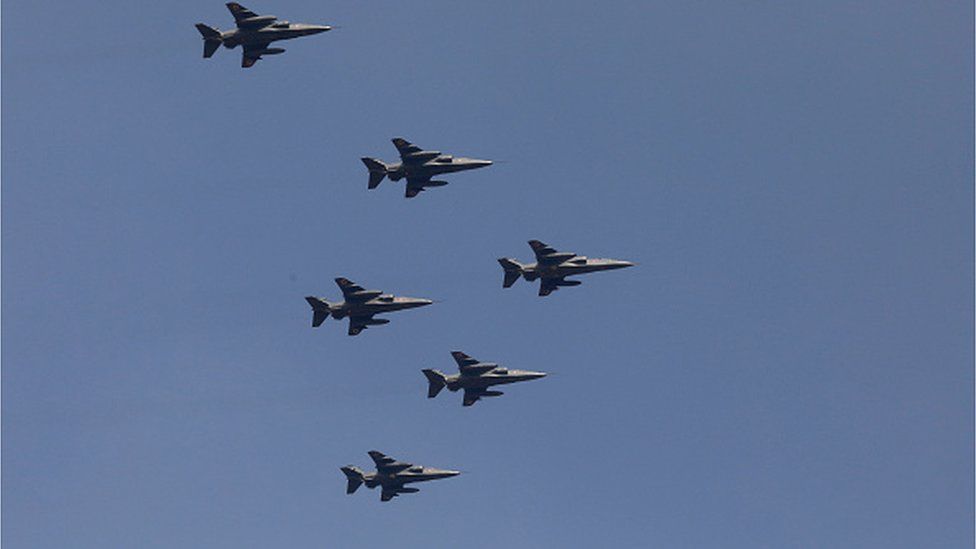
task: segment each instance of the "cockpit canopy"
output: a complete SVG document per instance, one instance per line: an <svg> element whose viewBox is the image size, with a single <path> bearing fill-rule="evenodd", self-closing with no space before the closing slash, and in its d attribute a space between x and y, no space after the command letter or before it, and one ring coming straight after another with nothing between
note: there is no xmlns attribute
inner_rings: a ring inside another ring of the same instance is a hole
<svg viewBox="0 0 976 549"><path fill-rule="evenodd" d="M275 22L276 23L272 24L272 28L283 29L289 28L290 24L288 21L283 20Z"/></svg>
<svg viewBox="0 0 976 549"><path fill-rule="evenodd" d="M408 470L409 472L418 473L422 472L423 471L423 467L419 465L414 465L416 466L411 466Z"/></svg>
<svg viewBox="0 0 976 549"><path fill-rule="evenodd" d="M570 260L570 263L580 265L585 265L587 262L587 258L584 256L578 256Z"/></svg>
<svg viewBox="0 0 976 549"><path fill-rule="evenodd" d="M453 161L453 157L450 155L442 155L435 160L435 162L440 163L445 163L449 164Z"/></svg>
<svg viewBox="0 0 976 549"><path fill-rule="evenodd" d="M388 303L392 303L394 301L394 297L393 295L385 294L387 295L382 295L377 298L380 301Z"/></svg>

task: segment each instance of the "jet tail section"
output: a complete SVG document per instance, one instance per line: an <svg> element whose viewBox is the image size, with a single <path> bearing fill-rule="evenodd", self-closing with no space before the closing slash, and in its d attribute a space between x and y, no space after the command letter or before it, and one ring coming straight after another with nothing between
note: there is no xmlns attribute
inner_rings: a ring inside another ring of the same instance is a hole
<svg viewBox="0 0 976 549"><path fill-rule="evenodd" d="M504 270L503 288L509 288L522 276L523 270L523 265L516 261L508 258L501 258L497 260Z"/></svg>
<svg viewBox="0 0 976 549"><path fill-rule="evenodd" d="M429 381L428 398L433 398L437 396L442 389L446 386L447 382L445 375L437 370L429 369L422 370L422 371Z"/></svg>
<svg viewBox="0 0 976 549"><path fill-rule="evenodd" d="M346 494L353 494L363 483L365 479L362 471L354 466L341 467L342 472L347 476L347 487Z"/></svg>
<svg viewBox="0 0 976 549"><path fill-rule="evenodd" d="M313 314L312 327L318 327L327 319L330 314L331 310L328 302L320 298L313 296L308 296L305 298L313 310Z"/></svg>
<svg viewBox="0 0 976 549"><path fill-rule="evenodd" d="M368 189L375 189L387 175L389 171L389 167L381 161L367 157L360 158L369 171L369 176Z"/></svg>
<svg viewBox="0 0 976 549"><path fill-rule="evenodd" d="M210 58L220 46L222 43L221 35L219 31L213 28L203 24L196 24L196 27L204 39L204 43L203 58Z"/></svg>

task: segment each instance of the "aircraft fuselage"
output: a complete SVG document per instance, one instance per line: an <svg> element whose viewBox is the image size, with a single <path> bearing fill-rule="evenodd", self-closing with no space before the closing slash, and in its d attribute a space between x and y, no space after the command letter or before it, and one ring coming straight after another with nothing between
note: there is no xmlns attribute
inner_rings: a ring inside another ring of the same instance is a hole
<svg viewBox="0 0 976 549"><path fill-rule="evenodd" d="M500 368L505 373L493 371L480 375L468 375L460 374L445 376L447 389L453 392L464 389L482 389L493 386L537 379L547 376L542 372L538 372L519 370L515 370Z"/></svg>
<svg viewBox="0 0 976 549"><path fill-rule="evenodd" d="M532 281L538 278L560 278L580 274L619 269L635 265L630 262L611 259L602 259L577 257L564 262L552 265L535 263L524 266L522 272L527 281Z"/></svg>
<svg viewBox="0 0 976 549"><path fill-rule="evenodd" d="M439 175L486 167L492 165L492 161L443 155L425 162L405 162L389 165L388 177L393 181L397 181L403 178L414 179L429 179Z"/></svg>
<svg viewBox="0 0 976 549"><path fill-rule="evenodd" d="M287 27L275 27L280 23L276 23L259 29L235 29L221 33L221 40L226 48L232 49L239 45L261 45L276 41L308 36L331 30L331 26L286 23Z"/></svg>
<svg viewBox="0 0 976 549"><path fill-rule="evenodd" d="M330 305L330 312L337 319L341 319L347 316L364 316L415 308L431 304L432 300L419 298L405 297L400 297L389 295L381 295L376 298L361 302L353 302L345 301Z"/></svg>

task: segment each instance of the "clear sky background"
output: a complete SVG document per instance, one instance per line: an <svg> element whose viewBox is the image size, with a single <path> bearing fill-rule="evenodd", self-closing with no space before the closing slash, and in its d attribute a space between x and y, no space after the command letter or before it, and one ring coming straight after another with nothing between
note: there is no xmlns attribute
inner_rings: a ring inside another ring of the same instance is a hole
<svg viewBox="0 0 976 549"><path fill-rule="evenodd" d="M333 32L280 44L289 51L242 71L239 48L203 61L197 21L228 29L233 21L220 1L21 2L3 4L2 83L3 547L122 547L972 547L973 538L973 7L971 2L460 2L246 1L248 8L294 21L342 26ZM451 176L450 185L405 201L401 182L367 192L362 156L396 159L390 138L400 135L428 148L501 161L488 169ZM638 268L584 277L584 284L540 299L524 280L504 291L497 256L530 259L532 237L566 251L638 261ZM313 331L305 294L337 298L336 275L394 293L441 300L353 338L333 319ZM454 371L451 349L513 367L553 373L464 410L455 392L427 401L423 367ZM346 496L339 465L371 466L370 448L411 462L464 470L461 477L419 485L421 492L381 505L377 490Z"/></svg>

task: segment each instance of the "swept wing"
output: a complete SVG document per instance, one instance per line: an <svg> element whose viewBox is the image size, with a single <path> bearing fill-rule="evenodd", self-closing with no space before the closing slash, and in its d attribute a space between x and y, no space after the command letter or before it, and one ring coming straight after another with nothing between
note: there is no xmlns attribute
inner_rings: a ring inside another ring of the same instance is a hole
<svg viewBox="0 0 976 549"><path fill-rule="evenodd" d="M382 295L382 291L378 290L368 290L344 277L339 277L334 280L342 292L345 300L352 302L364 302Z"/></svg>
<svg viewBox="0 0 976 549"><path fill-rule="evenodd" d="M261 52L265 52L271 43L264 43L262 44L247 44L243 46L242 57L242 68L251 68L257 61L261 59Z"/></svg>
<svg viewBox="0 0 976 549"><path fill-rule="evenodd" d="M260 16L247 8L236 2L229 2L226 5L233 17L238 28L251 30L263 28L275 22L278 19L272 15Z"/></svg>
<svg viewBox="0 0 976 549"><path fill-rule="evenodd" d="M460 351L453 351L451 354L457 363L461 373L469 375L481 375L496 368L497 364L483 363Z"/></svg>
<svg viewBox="0 0 976 549"><path fill-rule="evenodd" d="M399 461L378 451L373 450L368 452L369 455L374 462L378 472L385 474L398 472L413 466L413 464Z"/></svg>
<svg viewBox="0 0 976 549"><path fill-rule="evenodd" d="M560 252L548 245L538 240L530 240L529 244L533 251L539 264L548 265L557 265L575 257L577 254L570 252Z"/></svg>

